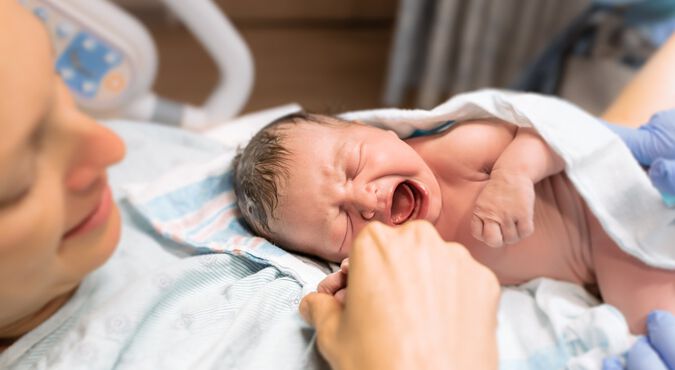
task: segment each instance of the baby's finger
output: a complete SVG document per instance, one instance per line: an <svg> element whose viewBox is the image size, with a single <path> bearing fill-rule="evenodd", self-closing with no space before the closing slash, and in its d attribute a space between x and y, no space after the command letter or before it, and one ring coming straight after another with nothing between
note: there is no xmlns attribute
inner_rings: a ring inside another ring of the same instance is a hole
<svg viewBox="0 0 675 370"><path fill-rule="evenodd" d="M317 288L317 292L329 294L333 295L340 289L345 287L347 282L347 278L346 274L342 273L341 271L337 271L337 272L330 274L320 282Z"/></svg>
<svg viewBox="0 0 675 370"><path fill-rule="evenodd" d="M483 241L482 237L483 235L483 222L481 218L474 214L471 221L470 225L471 233L473 237L480 241Z"/></svg>
<svg viewBox="0 0 675 370"><path fill-rule="evenodd" d="M500 224L494 221L489 220L484 222L483 233L483 239L484 243L493 248L498 248L503 246L503 239Z"/></svg>
<svg viewBox="0 0 675 370"><path fill-rule="evenodd" d="M503 242L507 245L516 243L520 240L516 226L515 220L510 219L505 221L501 223L501 230L503 238Z"/></svg>
<svg viewBox="0 0 675 370"><path fill-rule="evenodd" d="M345 304L346 300L346 294L347 290L346 288L342 288L335 293L334 296L338 302L339 301L343 306Z"/></svg>
<svg viewBox="0 0 675 370"><path fill-rule="evenodd" d="M343 273L348 274L349 270L349 258L346 258L341 262L340 269Z"/></svg>
<svg viewBox="0 0 675 370"><path fill-rule="evenodd" d="M523 239L529 236L534 232L534 228L533 217L529 217L525 218L522 218L516 221L516 227L518 231L518 235L519 239Z"/></svg>

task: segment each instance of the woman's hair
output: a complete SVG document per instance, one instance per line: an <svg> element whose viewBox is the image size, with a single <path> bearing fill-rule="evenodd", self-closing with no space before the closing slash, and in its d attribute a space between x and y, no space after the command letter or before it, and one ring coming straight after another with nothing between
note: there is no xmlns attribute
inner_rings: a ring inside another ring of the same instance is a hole
<svg viewBox="0 0 675 370"><path fill-rule="evenodd" d="M271 218L276 218L274 213L279 201L278 194L280 182L289 179L288 164L292 153L285 147L288 136L293 133L289 129L303 123L309 123L325 125L336 125L348 123L337 118L325 115L298 112L284 116L275 120L256 133L243 150L239 149L238 153L233 160L234 182L234 189L239 209L244 219L253 232L267 238L273 238L269 223Z"/></svg>

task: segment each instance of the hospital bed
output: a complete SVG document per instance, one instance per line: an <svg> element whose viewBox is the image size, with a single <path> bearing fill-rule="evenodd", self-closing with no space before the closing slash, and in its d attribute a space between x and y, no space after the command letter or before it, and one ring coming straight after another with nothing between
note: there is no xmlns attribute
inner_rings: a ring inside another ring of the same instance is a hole
<svg viewBox="0 0 675 370"><path fill-rule="evenodd" d="M236 116L242 109L250 94L254 78L254 67L250 51L241 37L228 19L211 0L159 0L171 10L185 25L204 47L217 66L220 77L218 83L204 103L198 107L169 100L154 93L152 87L157 71L158 61L156 48L147 30L139 22L113 3L102 0L19 0L22 4L33 12L45 25L51 36L56 56L56 70L71 90L79 106L92 115L99 118L119 118L157 122L198 130Z"/></svg>

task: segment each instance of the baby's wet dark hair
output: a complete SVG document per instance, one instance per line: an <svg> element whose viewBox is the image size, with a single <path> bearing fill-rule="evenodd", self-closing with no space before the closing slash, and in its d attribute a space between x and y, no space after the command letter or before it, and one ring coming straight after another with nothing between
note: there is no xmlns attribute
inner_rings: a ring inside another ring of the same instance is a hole
<svg viewBox="0 0 675 370"><path fill-rule="evenodd" d="M295 127L300 124L315 124L333 126L351 123L335 117L304 112L297 112L282 117L275 120L256 133L246 146L238 152L233 161L234 183L234 189L240 213L250 228L255 234L274 240L274 236L270 226L270 221L275 218L275 212L279 203L279 185L289 177L289 164L292 154L286 146L288 136L292 134L288 129Z"/></svg>

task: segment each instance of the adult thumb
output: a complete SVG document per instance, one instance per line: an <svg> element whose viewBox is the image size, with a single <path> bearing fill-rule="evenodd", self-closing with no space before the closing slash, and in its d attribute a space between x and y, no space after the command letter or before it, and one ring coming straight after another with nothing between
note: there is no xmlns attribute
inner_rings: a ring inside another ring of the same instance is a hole
<svg viewBox="0 0 675 370"><path fill-rule="evenodd" d="M343 308L339 301L332 295L323 293L311 293L304 297L300 304L299 310L304 320L312 326L323 335L330 335L336 332Z"/></svg>
<svg viewBox="0 0 675 370"><path fill-rule="evenodd" d="M669 159L657 158L652 164L649 170L649 177L656 188L663 193L671 195L675 195L675 159Z"/></svg>

